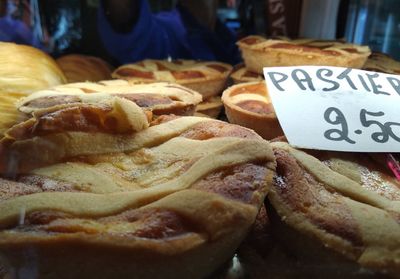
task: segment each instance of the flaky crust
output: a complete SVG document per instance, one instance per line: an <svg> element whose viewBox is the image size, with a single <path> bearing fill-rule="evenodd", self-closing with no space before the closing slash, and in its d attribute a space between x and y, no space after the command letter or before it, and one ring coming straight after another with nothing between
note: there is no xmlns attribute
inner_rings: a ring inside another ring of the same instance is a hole
<svg viewBox="0 0 400 279"><path fill-rule="evenodd" d="M98 81L111 79L111 73L113 69L107 62L97 57L85 55L75 54L70 54L61 57L56 60L57 64L61 69L66 77L69 83L89 81Z"/></svg>
<svg viewBox="0 0 400 279"><path fill-rule="evenodd" d="M363 267L379 271L383 273L399 274L400 268L400 203L399 182L374 167L369 160L360 161L353 159L348 161L333 157L318 159L299 150L294 149L286 143L274 142L272 144L277 161L277 176L268 197L269 201L276 211L281 221L301 235L312 239L326 249L331 250L345 258L354 262Z"/></svg>
<svg viewBox="0 0 400 279"><path fill-rule="evenodd" d="M50 87L65 83L66 79L62 71L51 57L40 50L29 46L19 45L12 43L0 42L0 92L32 93L38 90L42 90Z"/></svg>
<svg viewBox="0 0 400 279"><path fill-rule="evenodd" d="M212 61L176 60L172 61L162 60L152 60L148 59L132 64L122 65L113 72L112 76L115 78L126 79L139 82L150 83L148 82L163 81L174 82L183 85L200 93L203 97L205 99L218 95L225 87L226 81L232 68L233 67L228 64Z"/></svg>
<svg viewBox="0 0 400 279"><path fill-rule="evenodd" d="M267 91L264 81L259 81L257 82L241 83L230 87L223 92L222 99L227 117L230 123L238 124L254 130L264 138L267 139L271 139L283 135L283 132L280 126Z"/></svg>
<svg viewBox="0 0 400 279"><path fill-rule="evenodd" d="M275 163L270 145L253 132L244 128L219 121L200 118L183 117L167 119L159 119L157 124L136 134L135 138L129 139L130 148L121 153L109 153L71 158L65 162L33 170L19 178L19 182L0 180L0 254L9 267L19 270L29 261L24 257L29 250L34 252L40 278L122 278L128 277L141 278L204 278L230 257L246 234L254 220L267 192L274 173ZM22 204L24 213L23 224L18 226ZM51 189L44 186L52 184Z"/></svg>
<svg viewBox="0 0 400 279"><path fill-rule="evenodd" d="M371 53L369 47L350 44L334 41L321 41L308 39L294 40L279 40L269 39L259 36L252 35L241 39L237 44L241 50L243 58L247 68L251 71L261 74L263 73L263 67L282 66L320 65L331 66L336 66L361 69L365 63L368 57Z"/></svg>

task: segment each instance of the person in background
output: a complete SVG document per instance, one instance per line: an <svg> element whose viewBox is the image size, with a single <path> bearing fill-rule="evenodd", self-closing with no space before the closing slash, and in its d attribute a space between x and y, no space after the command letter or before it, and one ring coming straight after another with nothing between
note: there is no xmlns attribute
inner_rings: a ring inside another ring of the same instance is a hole
<svg viewBox="0 0 400 279"><path fill-rule="evenodd" d="M217 19L217 0L179 0L174 10L153 14L147 0L121 0L117 1L107 0L102 0L98 14L98 29L100 37L107 51L120 63L134 62L148 58L153 59L194 59L224 62L237 65L241 60L240 53L235 43L237 39L233 32Z"/></svg>

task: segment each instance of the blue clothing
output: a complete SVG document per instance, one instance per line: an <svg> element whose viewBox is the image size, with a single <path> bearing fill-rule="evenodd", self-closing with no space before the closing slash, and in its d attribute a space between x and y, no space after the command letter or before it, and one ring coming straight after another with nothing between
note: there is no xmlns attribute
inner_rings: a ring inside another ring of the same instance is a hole
<svg viewBox="0 0 400 279"><path fill-rule="evenodd" d="M103 43L107 51L121 64L139 61L145 59L165 59L169 57L173 59L195 59L213 61L220 61L232 64L237 64L241 59L239 51L235 44L236 38L234 34L218 20L214 32L209 30L196 21L183 7L179 5L174 9L170 11L153 14L146 0L141 0L140 5L140 15L136 23L129 33L116 33L107 20L102 7L99 9L98 20L98 30Z"/></svg>

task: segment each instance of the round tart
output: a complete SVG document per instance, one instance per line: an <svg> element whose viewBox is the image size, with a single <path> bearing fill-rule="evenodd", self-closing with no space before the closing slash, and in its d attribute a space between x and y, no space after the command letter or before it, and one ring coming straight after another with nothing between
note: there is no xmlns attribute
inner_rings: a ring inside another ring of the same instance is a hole
<svg viewBox="0 0 400 279"><path fill-rule="evenodd" d="M0 179L0 260L7 270L19 274L31 266L38 278L176 278L205 278L231 257L253 223L272 181L275 165L273 154L268 142L249 129L215 120L192 117L168 117L162 116L150 128L140 131L130 139L131 146L124 148L123 152L73 157L61 163L33 170L12 180Z"/></svg>
<svg viewBox="0 0 400 279"><path fill-rule="evenodd" d="M228 64L219 62L209 61L179 60L168 61L166 60L144 60L140 62L132 64L128 64L121 66L114 71L112 75L115 78L126 79L140 82L149 83L157 81L165 81L178 83L194 90L202 94L203 99L218 95L225 87L226 82L232 67Z"/></svg>
<svg viewBox="0 0 400 279"><path fill-rule="evenodd" d="M19 110L25 114L28 119L12 127L5 132L0 144L7 147L0 154L3 160L7 158L14 161L14 172L20 172L37 165L48 164L70 156L76 156L80 154L98 154L114 148L114 153L125 144L129 144L130 136L148 127L151 120L155 117L166 114L184 115L193 114L196 106L201 100L201 95L189 89L179 85L166 83L142 84L132 84L124 80L115 80L96 83L78 83L59 86L52 89L37 92L21 100L18 105ZM5 172L8 164L6 162L0 165L0 170ZM3 154L7 151L8 155Z"/></svg>
<svg viewBox="0 0 400 279"><path fill-rule="evenodd" d="M335 261L339 261L348 267L351 263L360 271L360 267L394 275L399 275L400 268L400 182L376 160L365 154L356 154L333 152L312 152L316 157L291 147L287 143L279 142L272 143L277 162L277 176L267 197L276 214L270 214L274 230L278 231L278 236L302 258L311 258L320 262L324 260L341 268Z"/></svg>
<svg viewBox="0 0 400 279"><path fill-rule="evenodd" d="M236 85L237 83L261 81L264 80L263 75L258 73L252 72L247 69L244 64L239 64L234 67L234 68L230 76L230 77Z"/></svg>
<svg viewBox="0 0 400 279"><path fill-rule="evenodd" d="M221 112L223 105L220 97L219 96L215 96L208 99L202 102L197 105L195 115L202 114L209 117L216 119L219 115Z"/></svg>
<svg viewBox="0 0 400 279"><path fill-rule="evenodd" d="M391 74L400 74L400 62L387 55L383 53L373 52L369 57L363 68L365 70L379 72Z"/></svg>
<svg viewBox="0 0 400 279"><path fill-rule="evenodd" d="M112 66L100 58L91 56L75 54L69 54L71 55L66 55L59 58L56 61L59 66L64 73L69 83L88 81L98 81L111 79Z"/></svg>
<svg viewBox="0 0 400 279"><path fill-rule="evenodd" d="M261 74L263 73L263 67L280 66L322 65L327 66L334 66L354 68L362 68L371 52L369 47L350 44L334 41L326 41L306 39L296 40L281 40L269 39L259 36L249 36L240 40L237 44L241 50L244 61L248 70Z"/></svg>
<svg viewBox="0 0 400 279"><path fill-rule="evenodd" d="M238 124L254 130L264 138L267 139L271 139L283 135L283 132L279 124L266 88L265 82L260 81L258 82L241 83L230 87L223 92L222 99L227 117L230 123Z"/></svg>
<svg viewBox="0 0 400 279"><path fill-rule="evenodd" d="M170 83L137 84L124 80L110 80L96 83L85 82L68 84L54 87L50 89L37 92L19 101L17 105L20 111L27 113L31 113L40 110L73 106L77 104L89 104L98 103L107 98L119 97L133 102L144 109L151 111L155 115L169 114L184 115L193 115L196 105L201 102L202 98L200 94L187 88L176 84Z"/></svg>

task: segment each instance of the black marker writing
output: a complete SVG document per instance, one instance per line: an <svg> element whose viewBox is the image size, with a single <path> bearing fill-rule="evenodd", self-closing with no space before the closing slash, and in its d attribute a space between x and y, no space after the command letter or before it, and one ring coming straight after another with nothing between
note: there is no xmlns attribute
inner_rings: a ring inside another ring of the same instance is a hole
<svg viewBox="0 0 400 279"><path fill-rule="evenodd" d="M338 108L333 107L329 107L325 112L324 115L324 119L330 124L337 125L341 125L341 129L330 129L326 131L325 130L324 137L326 138L333 141L343 141L343 140L351 144L355 144L355 141L351 140L348 135L349 131L348 129L348 125L344 115L343 114ZM333 114L334 119L330 119Z"/></svg>

